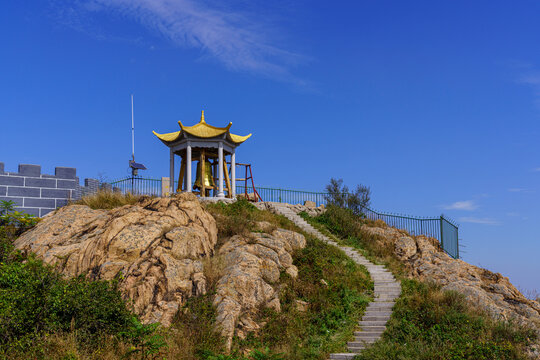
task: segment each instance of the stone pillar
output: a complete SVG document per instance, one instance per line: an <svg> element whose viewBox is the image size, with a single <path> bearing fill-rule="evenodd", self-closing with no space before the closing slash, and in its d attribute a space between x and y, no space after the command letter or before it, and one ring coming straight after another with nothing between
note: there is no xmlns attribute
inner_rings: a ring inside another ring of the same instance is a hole
<svg viewBox="0 0 540 360"><path fill-rule="evenodd" d="M235 149L233 148L231 156L231 184L232 198L235 198L236 196L236 170L235 153Z"/></svg>
<svg viewBox="0 0 540 360"><path fill-rule="evenodd" d="M162 177L161 180L161 196L164 197L169 196L171 191L170 190L170 178L166 177Z"/></svg>
<svg viewBox="0 0 540 360"><path fill-rule="evenodd" d="M186 184L186 191L188 192L192 192L192 153L191 142L188 141L186 151L186 175L187 179Z"/></svg>
<svg viewBox="0 0 540 360"><path fill-rule="evenodd" d="M186 168L184 169L184 173L183 186L182 191L187 191L187 163L185 164ZM187 159L187 149L184 155ZM186 161L185 158L184 161Z"/></svg>
<svg viewBox="0 0 540 360"><path fill-rule="evenodd" d="M171 194L174 193L174 153L172 147L170 150L170 191Z"/></svg>
<svg viewBox="0 0 540 360"><path fill-rule="evenodd" d="M214 177L214 181L216 181L215 178L218 173L218 161L217 163L215 159L213 161L213 167L212 176ZM216 189L215 187L213 190L213 197L217 197L218 191L217 187Z"/></svg>
<svg viewBox="0 0 540 360"><path fill-rule="evenodd" d="M218 154L219 162L219 166L218 164L219 169L218 186L218 197L220 198L224 198L223 183L224 172L223 171L223 165L224 161L223 156L223 143L219 142Z"/></svg>

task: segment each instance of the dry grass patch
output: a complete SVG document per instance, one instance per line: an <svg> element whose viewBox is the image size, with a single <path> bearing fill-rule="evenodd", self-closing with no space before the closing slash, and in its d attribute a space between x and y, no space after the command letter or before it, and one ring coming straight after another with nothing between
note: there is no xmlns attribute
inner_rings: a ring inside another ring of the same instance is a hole
<svg viewBox="0 0 540 360"><path fill-rule="evenodd" d="M216 286L219 279L223 276L226 264L221 254L216 253L214 256L202 259L203 268L204 274L206 278L207 286L208 289L215 289Z"/></svg>
<svg viewBox="0 0 540 360"><path fill-rule="evenodd" d="M104 190L101 190L96 193L91 195L84 196L79 200L72 203L76 204L88 206L93 209L111 209L119 207L126 205L133 205L137 203L147 196L135 195L128 193L124 194L122 193Z"/></svg>

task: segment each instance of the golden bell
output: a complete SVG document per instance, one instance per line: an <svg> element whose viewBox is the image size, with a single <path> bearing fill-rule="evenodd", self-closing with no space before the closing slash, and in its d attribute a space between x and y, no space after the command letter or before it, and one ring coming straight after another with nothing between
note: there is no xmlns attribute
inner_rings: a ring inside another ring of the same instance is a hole
<svg viewBox="0 0 540 360"><path fill-rule="evenodd" d="M213 177L212 170L212 166L210 162L209 161L205 161L205 169L204 184L205 188L209 189L211 188L215 188L214 178ZM197 174L196 180L194 184L194 188L199 189L203 188L202 187L201 182L201 172L200 160L197 164L196 174Z"/></svg>

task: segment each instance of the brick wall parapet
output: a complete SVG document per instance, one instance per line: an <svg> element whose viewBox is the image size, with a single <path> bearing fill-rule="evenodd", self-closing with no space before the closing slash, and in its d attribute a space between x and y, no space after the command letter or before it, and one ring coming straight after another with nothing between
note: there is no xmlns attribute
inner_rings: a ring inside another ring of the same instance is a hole
<svg viewBox="0 0 540 360"><path fill-rule="evenodd" d="M76 175L76 168L70 167L55 167L55 175L41 174L41 166L32 164L18 164L18 172L6 172L4 163L0 161L0 200L9 201L13 201L17 210L41 217L54 210L59 207L67 205L71 201L78 200L82 196L94 193L101 187L99 181L95 179L84 179L84 186L80 186L79 179Z"/></svg>

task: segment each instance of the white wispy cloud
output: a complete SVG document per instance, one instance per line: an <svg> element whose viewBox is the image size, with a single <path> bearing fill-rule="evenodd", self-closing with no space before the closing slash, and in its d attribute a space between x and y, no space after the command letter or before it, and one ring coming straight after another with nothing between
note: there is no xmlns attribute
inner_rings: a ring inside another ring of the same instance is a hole
<svg viewBox="0 0 540 360"><path fill-rule="evenodd" d="M64 12L71 16L80 16L80 12L93 13L111 12L137 22L145 27L169 40L177 46L200 49L204 55L214 58L231 70L251 72L287 81L300 82L290 74L289 68L306 60L306 58L274 44L276 40L270 34L276 32L271 23L269 25L261 14L253 14L229 7L225 3L190 0L87 0L70 5L71 11Z"/></svg>
<svg viewBox="0 0 540 360"><path fill-rule="evenodd" d="M479 224L488 225L499 225L501 224L497 221L493 219L489 218L466 217L462 217L458 219L460 222L469 223Z"/></svg>
<svg viewBox="0 0 540 360"><path fill-rule="evenodd" d="M532 71L525 74L518 78L517 82L528 86L532 89L534 98L534 104L539 107L540 107L540 72L536 71Z"/></svg>
<svg viewBox="0 0 540 360"><path fill-rule="evenodd" d="M540 167L535 167L537 168L533 168L532 171L535 172L540 172Z"/></svg>
<svg viewBox="0 0 540 360"><path fill-rule="evenodd" d="M478 205L472 200L468 200L464 201L458 201L451 204L442 206L443 209L448 210L461 210L470 211L474 210L478 208Z"/></svg>
<svg viewBox="0 0 540 360"><path fill-rule="evenodd" d="M534 190L525 188L509 188L508 190L509 192L522 193L530 193L534 192Z"/></svg>

